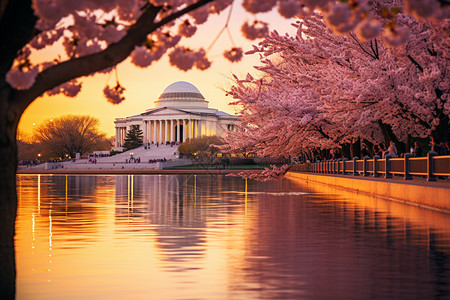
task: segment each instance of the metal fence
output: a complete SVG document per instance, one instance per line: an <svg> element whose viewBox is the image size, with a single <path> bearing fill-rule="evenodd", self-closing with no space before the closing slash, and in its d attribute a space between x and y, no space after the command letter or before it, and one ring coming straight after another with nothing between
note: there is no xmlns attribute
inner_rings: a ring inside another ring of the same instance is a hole
<svg viewBox="0 0 450 300"><path fill-rule="evenodd" d="M358 176L360 175L378 177L391 178L395 175L401 175L406 180L411 180L413 175L426 177L428 181L436 181L437 177L450 177L450 156L436 156L437 152L429 152L426 157L413 157L409 154L405 154L404 158L393 158L388 155L384 158L377 156L373 158L365 157L362 160L356 157L351 160L345 158L336 160L318 161L314 163L299 164L291 166L290 171L299 172L307 172L323 174L337 174Z"/></svg>

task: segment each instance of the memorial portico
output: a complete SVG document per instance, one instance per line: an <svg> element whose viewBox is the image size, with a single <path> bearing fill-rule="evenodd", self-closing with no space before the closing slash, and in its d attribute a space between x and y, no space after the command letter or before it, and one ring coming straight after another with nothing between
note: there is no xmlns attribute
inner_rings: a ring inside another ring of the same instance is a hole
<svg viewBox="0 0 450 300"><path fill-rule="evenodd" d="M222 135L228 130L235 130L235 125L239 121L237 117L208 107L208 103L196 87L189 83L180 81L172 84L167 87L155 102L155 108L150 109L139 115L123 118L119 118L115 120L116 135L116 147L119 148L124 144L124 140L128 131L132 125L138 125L143 132L143 141L144 145L153 144L162 144L174 142L180 143L193 138L216 135Z"/></svg>

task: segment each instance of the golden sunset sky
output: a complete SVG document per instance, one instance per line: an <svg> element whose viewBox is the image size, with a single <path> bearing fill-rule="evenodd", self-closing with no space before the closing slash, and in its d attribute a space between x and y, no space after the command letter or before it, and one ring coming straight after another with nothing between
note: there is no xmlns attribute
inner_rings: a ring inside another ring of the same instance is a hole
<svg viewBox="0 0 450 300"><path fill-rule="evenodd" d="M110 74L100 74L82 78L83 84L81 92L74 98L70 98L63 95L51 96L45 95L35 100L27 109L20 120L19 131L28 135L32 135L34 129L46 120L68 114L85 115L92 115L100 120L100 130L106 132L108 136L114 135L114 119L139 114L146 110L154 107L154 102L167 86L176 81L188 81L197 87L209 103L209 107L234 114L234 109L227 104L232 101L231 97L226 97L224 90L230 85L232 73L241 77L249 73L256 74L253 66L258 64L258 55L245 55L242 61L238 63L231 63L222 56L223 51L234 47L226 31L225 30L208 53L208 58L213 62L211 67L205 71L195 69L185 72L171 66L166 55L159 61L144 69L135 66L128 59L117 66L119 80L120 84L126 88L125 94L126 100L117 106L107 102L103 95L103 89L106 85L115 86L115 77L114 72ZM276 29L281 35L287 32L291 35L295 33L295 28L290 25L296 20L288 20L283 18L275 11L254 16L245 12L239 2L235 3L229 24L229 28L235 45L243 48L244 52L251 49L259 41L250 41L245 39L240 32L241 25L247 20L253 22L254 18L270 23L270 30ZM196 34L190 39L184 39L179 43L194 48L202 46L206 49L213 41L225 24L229 12L229 8L218 15L212 15L207 22L199 27ZM38 55L40 59L52 60L60 48L54 47L40 51Z"/></svg>

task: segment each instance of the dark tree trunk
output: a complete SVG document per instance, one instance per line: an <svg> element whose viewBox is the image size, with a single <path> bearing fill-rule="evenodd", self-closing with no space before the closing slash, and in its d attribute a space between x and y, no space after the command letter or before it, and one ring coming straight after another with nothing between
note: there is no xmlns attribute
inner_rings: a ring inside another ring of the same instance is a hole
<svg viewBox="0 0 450 300"><path fill-rule="evenodd" d="M0 299L14 299L15 295L15 278L16 276L15 265L14 236L15 232L15 221L17 205L16 186L16 178L17 156L16 133L18 123L21 115L16 110L9 100L10 88L4 88L0 90L0 107L3 107L0 111L0 215L0 264L2 267L0 278Z"/></svg>
<svg viewBox="0 0 450 300"><path fill-rule="evenodd" d="M405 153L406 148L405 143L399 141L397 137L394 133L390 125L384 123L380 120L379 119L378 123L383 133L385 140L385 151L389 146L389 142L392 141L394 142L397 148L399 154L401 153Z"/></svg>
<svg viewBox="0 0 450 300"><path fill-rule="evenodd" d="M367 149L371 157L372 155L372 158L375 154L373 150L373 148L374 144L369 141L365 139L363 139L363 145L364 143L367 147ZM362 158L362 155L361 153L361 157L358 158Z"/></svg>
<svg viewBox="0 0 450 300"><path fill-rule="evenodd" d="M445 116L441 118L440 117L440 122L438 126L432 134L433 137L438 138L441 142L445 142L450 141L450 134L449 125L450 125L449 121L449 116Z"/></svg>
<svg viewBox="0 0 450 300"><path fill-rule="evenodd" d="M346 143L342 146L341 157L343 158L347 158L347 159L351 158L351 144L347 143Z"/></svg>
<svg viewBox="0 0 450 300"><path fill-rule="evenodd" d="M351 144L350 153L350 157L347 158L351 159L356 156L360 158L361 158L361 142L360 137L357 141Z"/></svg>

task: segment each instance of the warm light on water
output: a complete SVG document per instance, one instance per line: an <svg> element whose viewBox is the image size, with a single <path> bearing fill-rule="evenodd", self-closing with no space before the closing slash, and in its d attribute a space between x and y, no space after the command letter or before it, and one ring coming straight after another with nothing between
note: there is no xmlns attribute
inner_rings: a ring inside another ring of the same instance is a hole
<svg viewBox="0 0 450 300"><path fill-rule="evenodd" d="M17 299L448 299L450 291L450 215L364 196L357 196L318 186L287 180L264 183L233 177L216 176L156 175L83 176L19 175L17 180L19 204L16 229Z"/></svg>

